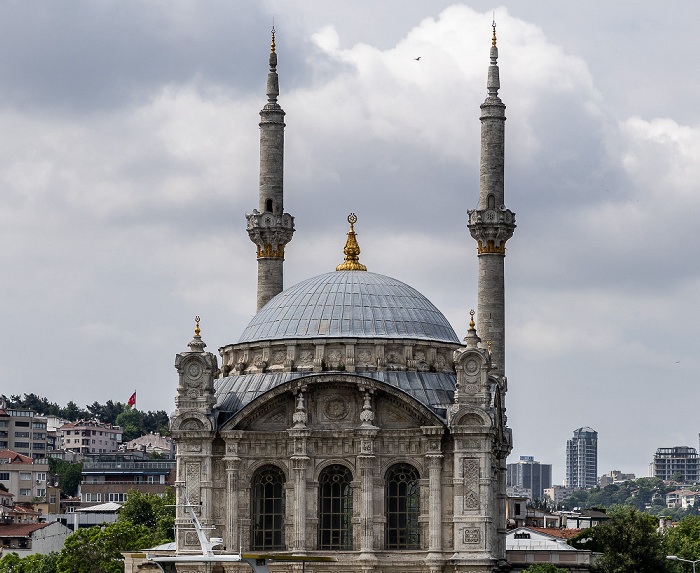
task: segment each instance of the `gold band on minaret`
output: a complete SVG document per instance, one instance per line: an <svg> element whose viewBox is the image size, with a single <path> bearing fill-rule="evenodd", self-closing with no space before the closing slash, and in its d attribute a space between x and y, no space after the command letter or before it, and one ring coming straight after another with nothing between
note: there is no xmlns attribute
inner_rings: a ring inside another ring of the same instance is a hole
<svg viewBox="0 0 700 573"><path fill-rule="evenodd" d="M354 230L354 224L357 220L357 216L352 212L347 219L350 224L350 229L344 250L345 257L344 262L336 267L336 271L354 270L363 271L367 271L367 267L359 263L360 246L357 242Z"/></svg>

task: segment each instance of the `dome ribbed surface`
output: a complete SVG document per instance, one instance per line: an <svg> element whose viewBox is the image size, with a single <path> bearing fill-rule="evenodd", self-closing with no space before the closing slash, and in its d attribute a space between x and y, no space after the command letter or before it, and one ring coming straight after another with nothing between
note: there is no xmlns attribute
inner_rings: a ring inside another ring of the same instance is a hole
<svg viewBox="0 0 700 573"><path fill-rule="evenodd" d="M242 334L239 343L269 340L327 337L382 338L406 338L454 343L459 343L457 336L449 323L440 311L426 298L415 289L393 278L365 271L337 271L313 277L293 286L274 297L256 314Z"/></svg>

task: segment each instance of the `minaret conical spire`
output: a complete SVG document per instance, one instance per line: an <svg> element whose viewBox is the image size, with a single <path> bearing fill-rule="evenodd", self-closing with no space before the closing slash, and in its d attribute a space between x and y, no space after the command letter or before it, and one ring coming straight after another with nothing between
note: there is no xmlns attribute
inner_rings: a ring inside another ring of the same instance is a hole
<svg viewBox="0 0 700 573"><path fill-rule="evenodd" d="M477 250L479 261L478 288L478 315L481 339L491 344L494 371L505 377L505 288L504 265L506 241L512 236L515 228L515 214L504 206L504 186L505 107L498 94L500 83L498 63L498 49L496 43L496 25L494 20L487 84L488 95L481 107L481 144L479 201L477 209L470 210L468 227L471 235L477 242Z"/></svg>
<svg viewBox="0 0 700 573"><path fill-rule="evenodd" d="M283 175L285 113L277 101L279 94L279 83L277 71L277 59L274 24L271 33L272 37L266 93L269 100L260 112L260 159L259 208L254 210L252 214L246 214L248 235L257 247L258 272L257 303L258 311L272 298L283 290L283 274L284 250L287 243L291 241L294 230L294 217L284 212Z"/></svg>

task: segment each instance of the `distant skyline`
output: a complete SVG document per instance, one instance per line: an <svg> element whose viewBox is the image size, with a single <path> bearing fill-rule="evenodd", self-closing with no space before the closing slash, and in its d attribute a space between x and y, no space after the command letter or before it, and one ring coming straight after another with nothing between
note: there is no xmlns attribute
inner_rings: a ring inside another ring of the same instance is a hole
<svg viewBox="0 0 700 573"><path fill-rule="evenodd" d="M243 216L257 207L259 110L264 104L271 24L275 19L281 104L286 112L285 209L295 217L297 232L286 250L285 287L333 269L342 259L347 213L356 212L361 259L368 269L406 282L428 297L448 318L460 339L467 333L470 309L476 307L476 248L466 229L466 211L478 202L479 106L485 96L492 17L497 21L502 100L506 105L506 205L516 213L518 225L506 256L508 419L515 438L510 462L526 454L553 466L553 483L563 483L567 441L574 429L588 425L598 432L598 472L616 469L644 477L657 447L698 446L696 400L700 368L698 232L700 164L700 83L697 78L699 4L687 2L587 2L576 6L548 0L511 3L388 0L384 2L174 0L170 2L125 0L53 2L4 2L0 8L0 235L1 394L37 393L57 402L127 401L136 388L139 409L173 411L177 380L173 358L192 338L195 315L201 316L202 337L212 352L237 340L255 311L256 261Z"/></svg>

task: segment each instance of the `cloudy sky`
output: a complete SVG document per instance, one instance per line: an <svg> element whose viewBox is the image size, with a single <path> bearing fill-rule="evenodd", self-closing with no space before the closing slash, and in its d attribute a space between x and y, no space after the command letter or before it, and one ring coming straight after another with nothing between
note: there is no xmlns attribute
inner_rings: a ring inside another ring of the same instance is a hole
<svg viewBox="0 0 700 573"><path fill-rule="evenodd" d="M698 321L700 176L700 85L697 68L699 4L688 2L523 1L504 6L478 0L461 5L443 1L224 1L205 0L13 1L0 6L0 238L1 394L35 392L61 404L124 401L137 389L139 409L174 409L174 354L187 349L197 313L210 351L236 341L255 310L256 250L246 235L244 214L257 206L258 112L263 105L272 19L276 25L282 105L286 112L285 207L296 219L297 232L287 250L286 285L331 270L341 261L349 211L357 213L361 259L370 270L398 278L420 290L444 312L460 337L466 333L469 309L476 306L476 250L466 228L466 209L477 206L480 104L485 97L492 13L497 19L503 103L507 104L506 205L516 213L518 225L507 255L508 413L515 440L513 459L525 454L554 465L555 483L564 477L565 443L577 427L590 426L599 431L599 474L615 469L643 476L656 448L698 444L697 386L700 376Z"/></svg>

